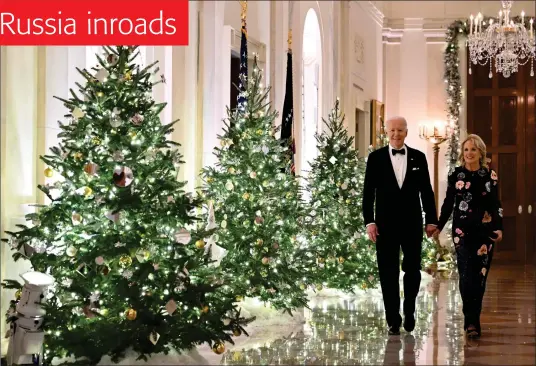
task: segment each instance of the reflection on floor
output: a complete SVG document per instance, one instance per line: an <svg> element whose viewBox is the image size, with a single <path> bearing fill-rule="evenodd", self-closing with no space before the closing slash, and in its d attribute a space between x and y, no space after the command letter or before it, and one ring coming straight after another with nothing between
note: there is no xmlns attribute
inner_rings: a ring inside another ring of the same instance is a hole
<svg viewBox="0 0 536 366"><path fill-rule="evenodd" d="M536 339L533 321L536 317L535 310L535 291L534 266L495 266L490 273L482 317L483 335L480 340L471 341L465 338L463 330L463 316L461 312L461 299L458 293L456 274L445 275L437 274L435 279L420 294L418 301L418 316L416 329L410 334L402 332L401 336L388 337L386 333L382 299L378 296L316 299L311 305L307 323L287 336L268 343L263 340L263 333L259 332L254 335L260 346L254 348L232 349L223 355L221 364L332 365L350 364L361 365L395 364L414 365L458 365L462 364L479 365L534 365Z"/></svg>

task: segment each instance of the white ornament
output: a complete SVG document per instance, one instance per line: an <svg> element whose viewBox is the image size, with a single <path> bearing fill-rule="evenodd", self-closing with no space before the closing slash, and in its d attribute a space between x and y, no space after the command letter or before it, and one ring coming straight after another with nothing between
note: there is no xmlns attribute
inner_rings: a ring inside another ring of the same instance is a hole
<svg viewBox="0 0 536 366"><path fill-rule="evenodd" d="M72 114L75 119L79 119L84 117L86 113L79 108L77 107L73 110Z"/></svg>
<svg viewBox="0 0 536 366"><path fill-rule="evenodd" d="M338 160L333 156L328 160L333 164L336 164L334 163Z"/></svg>
<svg viewBox="0 0 536 366"><path fill-rule="evenodd" d="M262 147L262 151L265 155L269 153L269 148L267 146L263 145Z"/></svg>
<svg viewBox="0 0 536 366"><path fill-rule="evenodd" d="M346 190L348 188L348 184L345 182L341 185L341 189L344 190Z"/></svg>
<svg viewBox="0 0 536 366"><path fill-rule="evenodd" d="M232 182L231 181L227 181L225 185L225 188L230 191L234 189L234 186Z"/></svg>
<svg viewBox="0 0 536 366"><path fill-rule="evenodd" d="M73 246L69 246L66 250L66 252L67 256L72 257L74 257L75 256L77 252L77 248Z"/></svg>
<svg viewBox="0 0 536 366"><path fill-rule="evenodd" d="M109 72L106 69L102 68L96 73L95 78L101 82L101 83L105 81L105 79L109 76Z"/></svg>
<svg viewBox="0 0 536 366"><path fill-rule="evenodd" d="M175 238L176 242L186 245L187 244L191 241L191 235L188 230L187 230L183 228L175 235Z"/></svg>

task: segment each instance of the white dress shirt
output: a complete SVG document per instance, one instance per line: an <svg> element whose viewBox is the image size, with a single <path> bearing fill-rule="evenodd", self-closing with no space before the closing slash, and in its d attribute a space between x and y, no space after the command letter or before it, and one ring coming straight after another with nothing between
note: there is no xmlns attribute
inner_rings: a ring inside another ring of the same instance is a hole
<svg viewBox="0 0 536 366"><path fill-rule="evenodd" d="M407 162L408 152L405 144L401 149L405 151L405 155L399 154L393 155L392 151L394 148L389 144L389 154L393 168L399 187L402 188L406 173L407 169Z"/></svg>

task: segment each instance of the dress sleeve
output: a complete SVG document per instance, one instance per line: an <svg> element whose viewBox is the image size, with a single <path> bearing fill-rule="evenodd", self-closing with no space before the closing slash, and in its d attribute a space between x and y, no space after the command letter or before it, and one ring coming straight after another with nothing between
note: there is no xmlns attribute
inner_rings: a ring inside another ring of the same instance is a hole
<svg viewBox="0 0 536 366"><path fill-rule="evenodd" d="M490 173L491 181L490 193L491 201L491 207L492 225L495 230L503 230L503 210L502 205L499 198L498 185L498 177L495 171L491 169Z"/></svg>
<svg viewBox="0 0 536 366"><path fill-rule="evenodd" d="M452 214L455 202L456 189L455 188L456 172L454 171L449 175L446 196L442 205L439 220L438 228L441 232L444 227Z"/></svg>

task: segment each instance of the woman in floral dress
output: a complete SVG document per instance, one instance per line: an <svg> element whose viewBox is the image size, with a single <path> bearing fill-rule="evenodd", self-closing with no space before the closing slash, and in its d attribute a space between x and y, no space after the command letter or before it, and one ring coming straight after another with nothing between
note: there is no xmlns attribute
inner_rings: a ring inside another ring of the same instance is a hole
<svg viewBox="0 0 536 366"><path fill-rule="evenodd" d="M438 228L435 233L436 238L441 231L454 210L453 218L452 235L457 254L457 261L459 276L459 286L463 304L463 311L465 319L464 329L469 337L479 337L481 333L480 318L483 297L495 245L502 240L502 209L498 194L498 178L496 172L488 168L486 162L486 146L480 137L476 135L469 135L463 143L459 160L461 164L449 175L446 197L442 205Z"/></svg>

